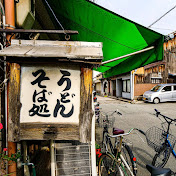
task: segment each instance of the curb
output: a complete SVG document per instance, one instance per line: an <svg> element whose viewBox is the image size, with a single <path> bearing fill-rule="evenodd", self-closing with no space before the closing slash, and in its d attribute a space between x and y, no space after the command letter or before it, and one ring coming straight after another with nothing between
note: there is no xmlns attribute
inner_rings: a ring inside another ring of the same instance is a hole
<svg viewBox="0 0 176 176"><path fill-rule="evenodd" d="M141 103L145 103L143 101L133 100L126 99L122 98L120 98L113 96L106 96L106 97L117 100L130 103L132 104ZM103 97L105 96L97 95Z"/></svg>

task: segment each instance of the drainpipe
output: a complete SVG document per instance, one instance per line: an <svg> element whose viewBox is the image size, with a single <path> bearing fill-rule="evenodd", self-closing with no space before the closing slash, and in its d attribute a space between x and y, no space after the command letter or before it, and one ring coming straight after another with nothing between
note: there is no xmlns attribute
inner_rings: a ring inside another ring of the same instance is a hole
<svg viewBox="0 0 176 176"><path fill-rule="evenodd" d="M95 139L95 112L92 119L91 130L91 159L92 163L91 161L92 169L92 174L93 176L97 176L96 165L96 154ZM94 109L94 105L93 100L92 98L92 109Z"/></svg>
<svg viewBox="0 0 176 176"><path fill-rule="evenodd" d="M134 100L134 80L135 74L137 70L136 68L135 70L131 71L131 81L132 79L131 83L132 87L131 85L132 88L132 91L131 100Z"/></svg>
<svg viewBox="0 0 176 176"><path fill-rule="evenodd" d="M51 176L55 176L55 167L54 154L54 142L52 139L50 142L50 149L51 163Z"/></svg>
<svg viewBox="0 0 176 176"><path fill-rule="evenodd" d="M6 24L8 24L12 26L15 26L15 5L14 0L4 0L5 6L5 12L6 20ZM11 154L17 153L16 152L16 143L12 142L8 142L8 155L11 156ZM9 166L8 171L8 173L12 176L16 176L17 167L15 162L14 164L13 162L13 164ZM9 107L8 100L8 86L7 89L7 124L8 122L8 105ZM11 36L7 34L6 39L9 40ZM14 29L9 27L8 29Z"/></svg>
<svg viewBox="0 0 176 176"><path fill-rule="evenodd" d="M5 12L6 20L6 24L13 26L15 26L15 5L14 0L4 0L5 4ZM7 35L7 40L10 39L10 35ZM8 29L12 29L14 28L8 27Z"/></svg>

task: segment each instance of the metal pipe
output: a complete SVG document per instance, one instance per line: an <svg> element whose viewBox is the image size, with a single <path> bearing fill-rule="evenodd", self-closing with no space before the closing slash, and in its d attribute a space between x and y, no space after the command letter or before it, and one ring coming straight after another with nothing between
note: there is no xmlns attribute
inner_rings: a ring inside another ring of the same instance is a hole
<svg viewBox="0 0 176 176"><path fill-rule="evenodd" d="M51 162L51 176L55 176L55 168L54 155L54 143L52 139L50 142L50 148Z"/></svg>
<svg viewBox="0 0 176 176"><path fill-rule="evenodd" d="M122 56L121 56L117 58L116 58L103 62L102 62L101 66L102 65L112 62L122 59L126 57L132 56L138 54L149 50L154 49L154 46L153 46L146 48L142 50L135 52Z"/></svg>
<svg viewBox="0 0 176 176"><path fill-rule="evenodd" d="M134 82L133 75L133 71L131 71L130 74L130 84L131 86L130 87L131 91L130 89L131 95L131 100L135 99L134 98Z"/></svg>
<svg viewBox="0 0 176 176"><path fill-rule="evenodd" d="M2 10L3 15L2 16L2 25L3 29L5 29L6 21L5 15L5 11L2 3L0 1L0 6ZM5 43L6 33L3 33L3 45Z"/></svg>
<svg viewBox="0 0 176 176"><path fill-rule="evenodd" d="M0 29L0 32L13 33L41 33L56 34L71 34L69 35L79 34L78 31L70 30L63 30L65 31L61 30L40 30L36 29L38 30L34 29L13 29L16 27L14 26L13 25L8 23L9 24L5 24L10 27L10 25L12 29Z"/></svg>
<svg viewBox="0 0 176 176"><path fill-rule="evenodd" d="M92 128L91 133L91 159L92 171L92 175L95 176L97 175L96 168L96 154L95 150L96 152L95 143L95 112L92 119L92 123L91 130ZM94 109L94 105L93 100L92 98L92 109Z"/></svg>
<svg viewBox="0 0 176 176"><path fill-rule="evenodd" d="M131 84L132 86L131 85L132 89L131 93L132 91L131 99L134 100L134 90L135 82L134 84L135 80L134 82L135 78L135 74L137 70L136 68L135 70L131 71Z"/></svg>
<svg viewBox="0 0 176 176"><path fill-rule="evenodd" d="M5 9L6 23L11 25L14 26L15 26L15 7L14 0L5 0Z"/></svg>

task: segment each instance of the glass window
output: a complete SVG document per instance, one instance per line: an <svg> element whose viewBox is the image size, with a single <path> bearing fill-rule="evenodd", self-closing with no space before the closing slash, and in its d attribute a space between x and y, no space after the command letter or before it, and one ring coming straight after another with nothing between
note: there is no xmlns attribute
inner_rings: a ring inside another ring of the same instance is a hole
<svg viewBox="0 0 176 176"><path fill-rule="evenodd" d="M130 92L130 80L127 80L127 92Z"/></svg>
<svg viewBox="0 0 176 176"><path fill-rule="evenodd" d="M161 86L157 85L150 90L156 92L159 90L160 90Z"/></svg>
<svg viewBox="0 0 176 176"><path fill-rule="evenodd" d="M127 80L123 81L123 92L126 92L126 81Z"/></svg>
<svg viewBox="0 0 176 176"><path fill-rule="evenodd" d="M176 90L176 86L174 86L174 90Z"/></svg>
<svg viewBox="0 0 176 176"><path fill-rule="evenodd" d="M123 80L123 92L127 92L130 93L130 80Z"/></svg>
<svg viewBox="0 0 176 176"><path fill-rule="evenodd" d="M171 91L171 86L167 86L162 89L166 91Z"/></svg>

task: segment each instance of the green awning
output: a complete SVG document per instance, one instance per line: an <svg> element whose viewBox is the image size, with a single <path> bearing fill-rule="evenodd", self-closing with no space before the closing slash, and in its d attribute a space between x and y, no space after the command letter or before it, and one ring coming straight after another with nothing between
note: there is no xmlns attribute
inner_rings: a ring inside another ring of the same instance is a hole
<svg viewBox="0 0 176 176"><path fill-rule="evenodd" d="M73 30L77 30L79 33L79 35L72 36L72 40L78 41L101 42L103 43L103 53L104 61L110 60L118 57L138 51L151 46L154 46L154 49L132 56L128 57L103 65L96 69L97 71L104 72L104 76L108 77L128 72L132 70L148 64L154 62L158 61L163 59L163 46L164 36L127 19L123 17L93 3L85 0L47 0L59 20L65 29Z"/></svg>

